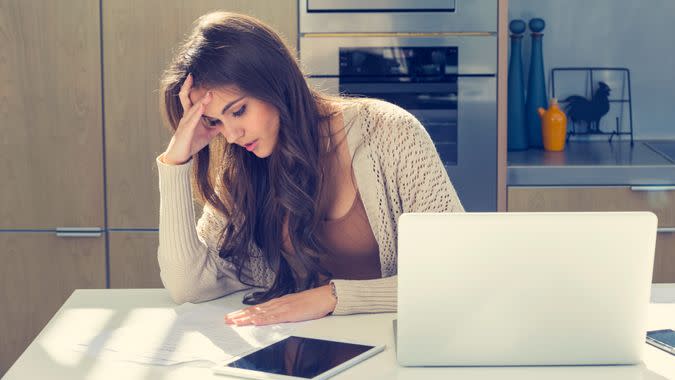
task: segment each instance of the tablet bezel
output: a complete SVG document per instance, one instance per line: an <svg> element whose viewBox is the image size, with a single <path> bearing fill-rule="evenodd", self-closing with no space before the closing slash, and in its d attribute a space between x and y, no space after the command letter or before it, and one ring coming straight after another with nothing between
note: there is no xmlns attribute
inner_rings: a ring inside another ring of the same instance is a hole
<svg viewBox="0 0 675 380"><path fill-rule="evenodd" d="M343 363L325 371L310 379L313 380L322 380L327 379L383 351L386 345L379 345L341 340L337 340L330 338L315 337L295 335L291 335L267 345L234 357L220 363L212 368L215 374L237 376L245 378L264 380L308 380L307 378L273 373L232 367L228 367L228 364L268 347L285 339L293 337L301 338L318 339L337 343L341 343L363 345L373 347L366 351L348 360Z"/></svg>

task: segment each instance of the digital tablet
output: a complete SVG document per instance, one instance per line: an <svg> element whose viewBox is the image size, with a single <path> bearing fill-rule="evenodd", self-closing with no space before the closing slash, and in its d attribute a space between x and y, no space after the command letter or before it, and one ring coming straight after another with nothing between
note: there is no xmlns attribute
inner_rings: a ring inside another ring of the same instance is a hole
<svg viewBox="0 0 675 380"><path fill-rule="evenodd" d="M675 355L675 332L671 329L665 329L661 330L649 331L648 330L646 339L648 343L669 353Z"/></svg>
<svg viewBox="0 0 675 380"><path fill-rule="evenodd" d="M257 350L231 359L214 367L213 371L218 374L229 375L253 379L326 379L384 350L384 345L377 346L311 338L295 336L291 336L270 345Z"/></svg>

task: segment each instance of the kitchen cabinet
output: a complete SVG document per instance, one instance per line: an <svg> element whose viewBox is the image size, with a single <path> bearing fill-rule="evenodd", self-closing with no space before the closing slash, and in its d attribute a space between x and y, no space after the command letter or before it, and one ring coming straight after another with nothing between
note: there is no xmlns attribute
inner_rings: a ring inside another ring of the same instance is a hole
<svg viewBox="0 0 675 380"><path fill-rule="evenodd" d="M655 262L653 280L654 283L675 283L675 229L671 229L661 228L657 236Z"/></svg>
<svg viewBox="0 0 675 380"><path fill-rule="evenodd" d="M659 219L659 226L666 227L675 227L675 187L637 186L600 186L596 187L588 186L554 187L520 187L510 186L508 193L508 211L515 211L653 211Z"/></svg>
<svg viewBox="0 0 675 380"><path fill-rule="evenodd" d="M0 306L2 313L0 320L0 376L5 373L76 288L105 288L105 241L103 237L72 238L61 238L50 232L10 232L2 231L0 237Z"/></svg>
<svg viewBox="0 0 675 380"><path fill-rule="evenodd" d="M99 13L98 2L75 0L63 3L45 0L35 1L7 0L0 3L0 47L0 118L3 131L0 135L0 216L0 230L33 229L53 229L57 227L104 227L103 197L101 102L99 32Z"/></svg>
<svg viewBox="0 0 675 380"><path fill-rule="evenodd" d="M159 288L163 287L160 277L157 258L158 238L158 232L150 231L112 231L108 233L110 257L110 288Z"/></svg>
<svg viewBox="0 0 675 380"><path fill-rule="evenodd" d="M659 219L654 268L653 282L664 283L675 283L675 186L576 186L560 187L508 186L508 211L513 212L574 211L650 211L655 213Z"/></svg>
<svg viewBox="0 0 675 380"><path fill-rule="evenodd" d="M8 0L0 2L0 84L0 122L2 126L0 137L0 216L0 311L0 375L1 377L72 292L76 288L101 288L106 286L104 213L99 1L82 0L60 2L45 0ZM90 233L71 233L64 237L57 236L56 230L63 227L95 230Z"/></svg>

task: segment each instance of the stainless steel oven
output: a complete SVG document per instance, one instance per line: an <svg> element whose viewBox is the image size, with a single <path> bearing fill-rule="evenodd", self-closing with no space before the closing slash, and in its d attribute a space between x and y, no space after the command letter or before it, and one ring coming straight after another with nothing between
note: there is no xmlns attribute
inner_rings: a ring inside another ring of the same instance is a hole
<svg viewBox="0 0 675 380"><path fill-rule="evenodd" d="M301 14L300 57L313 85L333 93L357 94L386 100L405 108L420 120L431 136L452 181L467 211L497 211L497 36L491 31L473 32L446 31L457 26L447 27L441 32L418 32L412 27L396 30L387 29L404 23L405 19L427 17L429 21L421 28L428 28L430 24L441 25L440 21L433 21L435 16L448 20L459 20L461 10L470 11L492 20L476 27L496 30L496 0L414 1L342 1L300 0L301 8L307 13ZM332 19L373 17L380 22L380 27L371 21L359 26L352 20L341 28L327 26L324 33L317 32L318 26L312 17L332 15Z"/></svg>

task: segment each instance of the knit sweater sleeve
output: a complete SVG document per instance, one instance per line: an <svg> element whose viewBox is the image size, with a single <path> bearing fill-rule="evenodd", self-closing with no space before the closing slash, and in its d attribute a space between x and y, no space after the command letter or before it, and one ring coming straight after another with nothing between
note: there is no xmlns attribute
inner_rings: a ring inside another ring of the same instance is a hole
<svg viewBox="0 0 675 380"><path fill-rule="evenodd" d="M394 115L388 120L392 125L374 133L374 146L379 146L381 164L385 177L391 177L397 186L398 198L402 212L463 212L464 210L431 138L422 124L411 114L401 108L395 107ZM373 280L334 280L338 301L333 315L341 315L359 313L388 312L397 312L397 275ZM392 249L396 251L396 243ZM391 237L396 240L397 236Z"/></svg>
<svg viewBox="0 0 675 380"><path fill-rule="evenodd" d="M169 165L162 162L160 156L156 159L159 175L160 205L158 258L160 269L160 278L175 303L194 302L201 302L217 298L241 290L249 288L238 280L236 270L231 262L221 259L218 254L217 245L224 222L222 215L207 204L196 226L190 178L192 160L182 165ZM244 269L244 276L251 277L250 270Z"/></svg>
<svg viewBox="0 0 675 380"><path fill-rule="evenodd" d="M405 111L404 120L394 142L395 146L402 148L395 150L392 158L395 162L397 183L403 212L464 212L463 207L433 142L429 134L422 124L412 115Z"/></svg>

